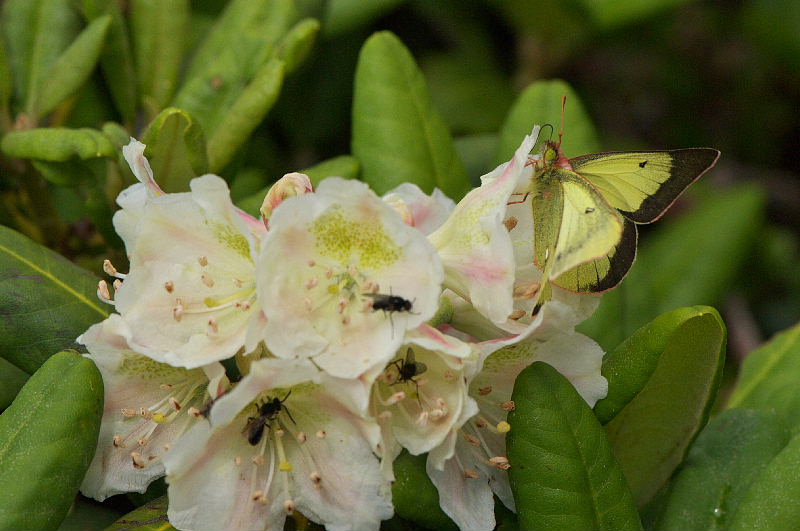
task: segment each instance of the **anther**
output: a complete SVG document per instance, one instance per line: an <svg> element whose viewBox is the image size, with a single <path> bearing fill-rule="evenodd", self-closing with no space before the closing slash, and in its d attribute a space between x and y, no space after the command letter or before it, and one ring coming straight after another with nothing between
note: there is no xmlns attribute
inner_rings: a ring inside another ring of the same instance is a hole
<svg viewBox="0 0 800 531"><path fill-rule="evenodd" d="M484 428L488 426L488 423L483 419L477 419L475 423L476 427L480 428Z"/></svg>
<svg viewBox="0 0 800 531"><path fill-rule="evenodd" d="M146 438L139 438L137 441L139 446L146 446L149 442L150 441Z"/></svg>
<svg viewBox="0 0 800 531"><path fill-rule="evenodd" d="M518 223L518 219L512 216L503 221L504 225L509 232L514 228L516 227Z"/></svg>
<svg viewBox="0 0 800 531"><path fill-rule="evenodd" d="M530 282L528 283L520 284L514 288L513 294L514 298L523 299L530 299L534 297L538 292L541 286L539 282Z"/></svg>
<svg viewBox="0 0 800 531"><path fill-rule="evenodd" d="M121 435L115 434L113 438L113 446L117 448L125 448L125 445L123 439Z"/></svg>
<svg viewBox="0 0 800 531"><path fill-rule="evenodd" d="M498 468L502 470L508 470L511 466L507 458L503 456L496 456L489 459L489 463Z"/></svg>
<svg viewBox="0 0 800 531"><path fill-rule="evenodd" d="M453 381L456 377L455 373L451 370L450 371L449 369L444 372L443 377L446 381Z"/></svg>
<svg viewBox="0 0 800 531"><path fill-rule="evenodd" d="M240 465L241 465L242 460L241 456L237 456L234 458L234 462L237 466Z"/></svg>
<svg viewBox="0 0 800 531"><path fill-rule="evenodd" d="M478 438L474 436L469 434L465 434L465 438L468 443L474 446L479 447L481 446L481 442Z"/></svg>
<svg viewBox="0 0 800 531"><path fill-rule="evenodd" d="M107 259L103 261L103 269L106 274L110 276L116 276L118 272L116 268L113 265L110 260Z"/></svg>
<svg viewBox="0 0 800 531"><path fill-rule="evenodd" d="M159 387L162 390L171 390L175 387L171 384L160 384Z"/></svg>
<svg viewBox="0 0 800 531"><path fill-rule="evenodd" d="M342 319L341 321L343 325L347 325L349 324L351 320L349 315L345 315Z"/></svg>
<svg viewBox="0 0 800 531"><path fill-rule="evenodd" d="M130 418L134 417L138 415L138 413L135 409L131 408L123 408L122 407L121 412L124 417Z"/></svg>
<svg viewBox="0 0 800 531"><path fill-rule="evenodd" d="M174 283L171 281L166 281L164 285L165 290L169 293L172 293L174 290Z"/></svg>
<svg viewBox="0 0 800 531"><path fill-rule="evenodd" d="M176 305L172 310L174 321L180 322L184 312L184 310L181 299L177 298L176 301Z"/></svg>
<svg viewBox="0 0 800 531"><path fill-rule="evenodd" d="M312 289L318 285L319 280L317 277L313 277L307 281L305 285L306 290L310 290Z"/></svg>
<svg viewBox="0 0 800 531"><path fill-rule="evenodd" d="M322 439L326 437L326 432L323 430L319 430L319 431L315 433L316 437Z"/></svg>
<svg viewBox="0 0 800 531"><path fill-rule="evenodd" d="M204 284L209 288L214 286L214 281L212 277L206 272L202 272L201 279Z"/></svg>
<svg viewBox="0 0 800 531"><path fill-rule="evenodd" d="M219 328L217 319L214 317L210 317L208 321L208 325L209 331L213 334L218 334L219 332Z"/></svg>
<svg viewBox="0 0 800 531"><path fill-rule="evenodd" d="M198 258L198 262L200 265L200 266L204 267L208 265L208 261L206 256L201 256L199 257Z"/></svg>
<svg viewBox="0 0 800 531"><path fill-rule="evenodd" d="M507 433L511 430L511 426L508 422L504 421L501 421L501 422L497 424L496 428L498 432L502 434Z"/></svg>
<svg viewBox="0 0 800 531"><path fill-rule="evenodd" d="M252 461L255 465L259 466L264 464L264 460L263 456L259 455L256 455L252 457Z"/></svg>
<svg viewBox="0 0 800 531"><path fill-rule="evenodd" d="M479 478L479 474L478 472L474 470L469 468L465 468L463 474L465 479L477 479Z"/></svg>
<svg viewBox="0 0 800 531"><path fill-rule="evenodd" d="M277 428L275 431L275 435L279 437L283 437L285 433L285 431L281 428Z"/></svg>
<svg viewBox="0 0 800 531"><path fill-rule="evenodd" d="M298 443L302 444L306 442L307 438L306 434L305 433L301 431L300 433L299 431L296 437Z"/></svg>
<svg viewBox="0 0 800 531"><path fill-rule="evenodd" d="M483 396L487 395L492 392L492 387L490 386L486 386L488 387L480 388L478 391L479 395Z"/></svg>
<svg viewBox="0 0 800 531"><path fill-rule="evenodd" d="M264 497L264 493L263 490L256 490L252 495L252 499L253 501L257 501Z"/></svg>
<svg viewBox="0 0 800 531"><path fill-rule="evenodd" d="M98 282L97 294L99 298L105 302L113 302L111 298L107 283L104 279Z"/></svg>
<svg viewBox="0 0 800 531"><path fill-rule="evenodd" d="M316 264L315 260L311 259L313 260L309 260L307 263L309 267L314 267Z"/></svg>
<svg viewBox="0 0 800 531"><path fill-rule="evenodd" d="M392 395L383 403L387 406L391 406L405 399L407 394L403 391L398 391Z"/></svg>
<svg viewBox="0 0 800 531"><path fill-rule="evenodd" d="M435 421L442 417L446 415L446 411L445 410L440 408L437 408L430 411L429 416L430 419Z"/></svg>
<svg viewBox="0 0 800 531"><path fill-rule="evenodd" d="M169 451L171 448L171 444L169 443L165 443L163 446L164 451Z"/></svg>
<svg viewBox="0 0 800 531"><path fill-rule="evenodd" d="M178 400L173 397L169 397L169 403L171 407L177 411L181 411L181 405Z"/></svg>
<svg viewBox="0 0 800 531"><path fill-rule="evenodd" d="M347 307L349 302L345 299L340 299L337 305L337 309L338 313L342 314Z"/></svg>
<svg viewBox="0 0 800 531"><path fill-rule="evenodd" d="M153 415L153 413L149 410L145 408L140 408L138 414L142 417L148 420L152 419Z"/></svg>
<svg viewBox="0 0 800 531"><path fill-rule="evenodd" d="M112 284L115 291L115 292L120 290L122 288L123 284L122 280L118 279L115 279Z"/></svg>
<svg viewBox="0 0 800 531"><path fill-rule="evenodd" d="M515 409L515 403L513 400L502 402L499 404L500 408L507 412L516 410Z"/></svg>
<svg viewBox="0 0 800 531"><path fill-rule="evenodd" d="M428 418L430 414L426 411L422 411L418 416L415 422L419 425L421 426L427 423Z"/></svg>
<svg viewBox="0 0 800 531"><path fill-rule="evenodd" d="M288 514L292 514L293 513L295 509L295 505L293 501L291 500L286 500L283 505L285 510Z"/></svg>
<svg viewBox="0 0 800 531"><path fill-rule="evenodd" d="M203 418L204 416L201 411L197 408L193 406L187 410L187 413L191 416L195 418Z"/></svg>
<svg viewBox="0 0 800 531"><path fill-rule="evenodd" d="M130 454L134 468L141 469L145 468L146 462L142 458L140 452L132 452Z"/></svg>
<svg viewBox="0 0 800 531"><path fill-rule="evenodd" d="M315 486L318 489L322 487L321 484L321 480L322 480L321 476L317 471L313 471L309 476L309 478Z"/></svg>
<svg viewBox="0 0 800 531"><path fill-rule="evenodd" d="M386 410L378 414L377 418L382 421L388 421L392 416L392 412L388 410Z"/></svg>
<svg viewBox="0 0 800 531"><path fill-rule="evenodd" d="M234 278L233 281L234 285L238 288L240 288L242 287L244 283L242 280Z"/></svg>
<svg viewBox="0 0 800 531"><path fill-rule="evenodd" d="M514 311L510 314L508 318L511 320L518 320L526 315L526 311L521 309L519 309Z"/></svg>

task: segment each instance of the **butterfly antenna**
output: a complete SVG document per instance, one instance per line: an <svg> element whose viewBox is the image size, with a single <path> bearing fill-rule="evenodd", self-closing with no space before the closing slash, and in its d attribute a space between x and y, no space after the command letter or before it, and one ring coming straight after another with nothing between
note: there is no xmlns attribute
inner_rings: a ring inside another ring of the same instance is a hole
<svg viewBox="0 0 800 531"><path fill-rule="evenodd" d="M550 134L548 138L548 141L552 140L552 136L554 132L554 126L551 124L549 123L542 125L541 129L547 128L550 128ZM541 135L541 130L540 131L540 137Z"/></svg>
<svg viewBox="0 0 800 531"><path fill-rule="evenodd" d="M565 115L566 95L562 95L562 99L561 120L561 124L559 134L559 140L558 145L560 148L564 132Z"/></svg>

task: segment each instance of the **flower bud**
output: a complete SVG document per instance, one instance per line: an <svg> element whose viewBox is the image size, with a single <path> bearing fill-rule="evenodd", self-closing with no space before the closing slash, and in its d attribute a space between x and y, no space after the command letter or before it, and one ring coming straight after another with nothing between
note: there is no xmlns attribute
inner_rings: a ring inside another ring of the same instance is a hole
<svg viewBox="0 0 800 531"><path fill-rule="evenodd" d="M287 198L313 192L313 186L308 176L301 173L294 172L285 175L272 186L266 195L261 207L260 211L266 225L275 208Z"/></svg>

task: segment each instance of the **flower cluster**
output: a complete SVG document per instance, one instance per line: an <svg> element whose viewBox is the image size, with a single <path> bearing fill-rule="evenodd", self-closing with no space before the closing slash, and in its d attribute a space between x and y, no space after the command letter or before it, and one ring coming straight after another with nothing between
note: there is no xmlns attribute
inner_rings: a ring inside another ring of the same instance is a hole
<svg viewBox="0 0 800 531"><path fill-rule="evenodd" d="M593 311L598 299L554 289L550 301L537 305L541 273L532 265L533 229L529 213L513 211L512 194L525 189L531 173L529 155L539 130L535 127L510 160L493 171L457 205L436 190L431 197L407 183L380 198L361 182L329 177L315 191L305 174L288 174L269 191L257 220L233 206L225 181L212 174L193 179L190 192L165 194L155 182L141 143L134 140L122 150L139 182L120 194L113 224L124 241L130 264L130 273L122 274L107 260L103 267L114 283L100 282L98 295L118 311L79 337L102 372L107 388L99 447L81 491L100 500L120 492L144 491L155 478L167 476L170 522L178 529L282 529L287 515L297 511L330 529L375 529L394 513L391 499L392 463L402 450L427 456L427 472L439 491L442 508L463 530L494 528L494 494L513 511L505 446L513 383L520 371L535 360L545 360L567 376L590 405L606 394L606 381L600 374L601 349L573 328Z"/></svg>

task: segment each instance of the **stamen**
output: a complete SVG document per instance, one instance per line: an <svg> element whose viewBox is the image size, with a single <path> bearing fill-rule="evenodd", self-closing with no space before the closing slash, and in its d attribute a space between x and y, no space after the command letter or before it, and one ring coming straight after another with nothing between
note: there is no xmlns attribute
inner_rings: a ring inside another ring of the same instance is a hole
<svg viewBox="0 0 800 531"><path fill-rule="evenodd" d="M490 386L486 386L488 387L480 388L478 391L479 395L483 396L487 395L492 392L492 387Z"/></svg>
<svg viewBox="0 0 800 531"><path fill-rule="evenodd" d="M166 384L160 384L159 387L162 390L171 390L175 387L171 384Z"/></svg>
<svg viewBox="0 0 800 531"><path fill-rule="evenodd" d="M316 434L315 433L316 437L321 439L325 438L327 434L326 433L324 430L319 430Z"/></svg>
<svg viewBox="0 0 800 531"><path fill-rule="evenodd" d="M516 217L512 216L503 221L504 225L509 232L514 228L516 227L518 223L518 219Z"/></svg>
<svg viewBox="0 0 800 531"><path fill-rule="evenodd" d="M116 276L117 272L118 272L111 262L111 261L107 259L103 261L103 269L106 274L110 276Z"/></svg>
<svg viewBox="0 0 800 531"><path fill-rule="evenodd" d="M392 416L392 412L388 410L386 410L378 414L377 418L382 421L388 421Z"/></svg>
<svg viewBox="0 0 800 531"><path fill-rule="evenodd" d="M340 299L337 305L337 312L341 314L342 314L347 307L349 302L345 299Z"/></svg>
<svg viewBox="0 0 800 531"><path fill-rule="evenodd" d="M121 411L122 415L127 418L131 418L136 416L139 414L138 413L135 409L131 408L122 408Z"/></svg>
<svg viewBox="0 0 800 531"><path fill-rule="evenodd" d="M298 442L298 443L302 444L306 442L307 438L306 434L305 433L301 431L302 432L298 432L296 438Z"/></svg>
<svg viewBox="0 0 800 531"><path fill-rule="evenodd" d="M201 279L204 285L205 284L209 288L214 286L214 281L212 277L207 272L203 272L201 276Z"/></svg>
<svg viewBox="0 0 800 531"><path fill-rule="evenodd" d="M421 426L427 423L428 418L429 414L427 411L422 411L419 415L415 422L419 425Z"/></svg>
<svg viewBox="0 0 800 531"><path fill-rule="evenodd" d="M139 438L137 441L138 445L141 446L146 446L149 442L150 441L146 438Z"/></svg>
<svg viewBox="0 0 800 531"><path fill-rule="evenodd" d="M131 456L133 467L139 469L144 469L147 463L141 458L141 453L137 452L131 452L130 456Z"/></svg>
<svg viewBox="0 0 800 531"><path fill-rule="evenodd" d="M291 500L286 500L283 505L285 510L288 514L292 514L293 513L295 509L295 505L293 501Z"/></svg>
<svg viewBox="0 0 800 531"><path fill-rule="evenodd" d="M256 455L252 457L252 461L255 465L259 466L264 465L265 461L262 455Z"/></svg>
<svg viewBox="0 0 800 531"><path fill-rule="evenodd" d="M275 431L276 436L281 437L283 437L285 433L285 431L281 428L276 428Z"/></svg>
<svg viewBox="0 0 800 531"><path fill-rule="evenodd" d="M263 491L261 490L256 490L252 495L252 499L253 501L257 501L262 498L265 497Z"/></svg>
<svg viewBox="0 0 800 531"><path fill-rule="evenodd" d="M347 325L349 324L351 320L349 315L345 315L342 319L341 321L343 325Z"/></svg>
<svg viewBox="0 0 800 531"><path fill-rule="evenodd" d="M219 332L219 328L217 319L214 317L210 317L208 321L208 327L211 334L218 334Z"/></svg>
<svg viewBox="0 0 800 531"><path fill-rule="evenodd" d="M453 381L456 377L456 373L455 375L454 371L448 369L444 372L443 377L447 382Z"/></svg>
<svg viewBox="0 0 800 531"><path fill-rule="evenodd" d="M391 406L405 399L407 394L403 391L398 391L393 394L387 399L382 404L386 406Z"/></svg>
<svg viewBox="0 0 800 531"><path fill-rule="evenodd" d="M307 281L304 287L308 290L310 290L314 288L318 285L319 281L318 277L313 277Z"/></svg>
<svg viewBox="0 0 800 531"><path fill-rule="evenodd" d="M521 299L530 299L534 297L538 292L541 286L540 282L530 282L528 283L523 283L515 286L513 293L514 298Z"/></svg>
<svg viewBox="0 0 800 531"><path fill-rule="evenodd" d="M123 439L121 435L117 434L115 434L113 438L113 446L117 448L125 448L124 440Z"/></svg>
<svg viewBox="0 0 800 531"><path fill-rule="evenodd" d="M208 261L206 256L201 256L199 257L198 258L198 262L200 265L200 266L204 267L208 265Z"/></svg>
<svg viewBox="0 0 800 531"><path fill-rule="evenodd" d="M309 476L309 478L317 489L321 489L322 487L321 483L322 479L320 474L316 471L313 471Z"/></svg>
<svg viewBox="0 0 800 531"><path fill-rule="evenodd" d="M166 281L164 285L165 290L169 293L172 293L174 290L174 283L171 281Z"/></svg>
<svg viewBox="0 0 800 531"><path fill-rule="evenodd" d="M465 479L477 479L479 478L479 474L478 472L474 470L469 468L465 468L464 470L464 474L463 474Z"/></svg>
<svg viewBox="0 0 800 531"><path fill-rule="evenodd" d="M176 301L176 305L172 311L174 320L179 323L184 313L184 308L182 302L179 297Z"/></svg>
<svg viewBox="0 0 800 531"><path fill-rule="evenodd" d="M468 434L464 434L464 436L467 442L472 445L478 447L482 446L480 440L476 437L472 435Z"/></svg>
<svg viewBox="0 0 800 531"><path fill-rule="evenodd" d="M308 261L308 266L310 267L314 267L316 264L316 262L312 259Z"/></svg>
<svg viewBox="0 0 800 531"><path fill-rule="evenodd" d="M515 403L512 399L508 401L502 402L499 404L500 408L507 412L514 411L515 409Z"/></svg>
<svg viewBox="0 0 800 531"><path fill-rule="evenodd" d="M122 280L118 279L115 279L112 284L115 291L115 292L120 290L122 288L123 284Z"/></svg>
<svg viewBox="0 0 800 531"><path fill-rule="evenodd" d="M526 311L521 309L519 309L514 311L510 314L508 318L511 320L518 320L526 315Z"/></svg>
<svg viewBox="0 0 800 531"><path fill-rule="evenodd" d="M171 448L171 444L169 443L165 443L163 446L164 451L169 451Z"/></svg>
<svg viewBox="0 0 800 531"><path fill-rule="evenodd" d="M193 406L187 410L187 413L191 416L195 418L203 418L204 416L201 411L197 408Z"/></svg>
<svg viewBox="0 0 800 531"><path fill-rule="evenodd" d="M508 470L511 466L507 458L503 456L496 456L489 459L489 463L498 468L502 470Z"/></svg>
<svg viewBox="0 0 800 531"><path fill-rule="evenodd" d="M98 281L97 295L102 301L110 304L114 304L109 291L107 282L104 280Z"/></svg>
<svg viewBox="0 0 800 531"><path fill-rule="evenodd" d="M488 422L485 420L481 418L480 418L475 421L475 423L476 427L480 428L484 428L488 426Z"/></svg>
<svg viewBox="0 0 800 531"><path fill-rule="evenodd" d="M234 462L237 466L241 465L242 460L241 456L237 456L234 458Z"/></svg>
<svg viewBox="0 0 800 531"><path fill-rule="evenodd" d="M501 421L501 422L497 424L496 428L499 433L503 434L508 432L511 430L511 426L508 422L504 421Z"/></svg>

